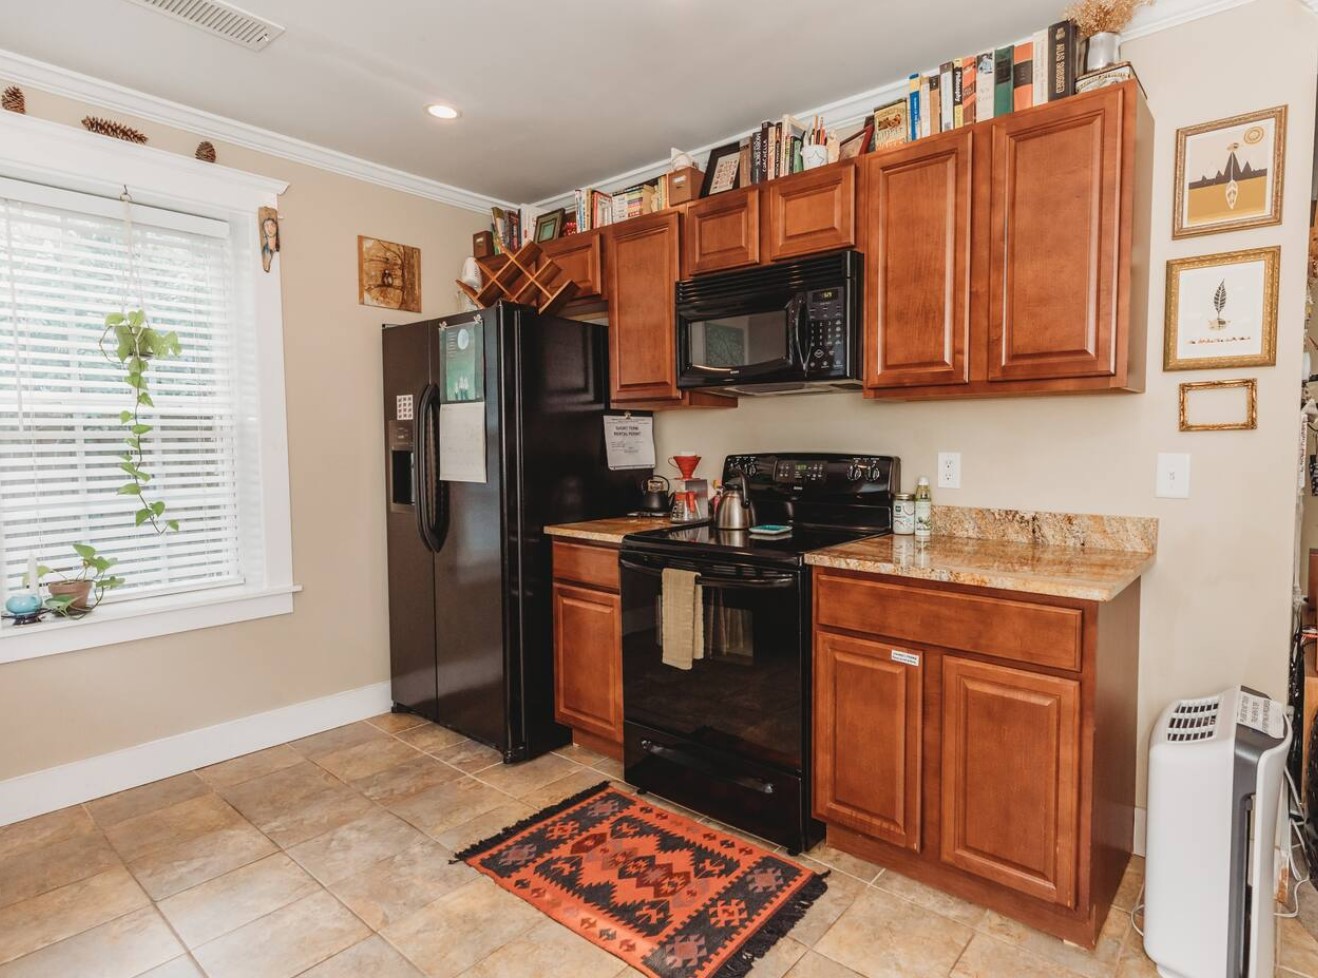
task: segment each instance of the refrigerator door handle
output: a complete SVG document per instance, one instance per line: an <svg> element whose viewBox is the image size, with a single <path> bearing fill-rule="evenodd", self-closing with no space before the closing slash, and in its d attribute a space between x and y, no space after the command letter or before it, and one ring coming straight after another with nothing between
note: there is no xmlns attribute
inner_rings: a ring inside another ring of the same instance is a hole
<svg viewBox="0 0 1318 978"><path fill-rule="evenodd" d="M438 400L438 387L429 383L422 392L416 412L415 457L417 487L415 505L418 534L429 551L437 552L442 548L447 529L447 486L434 478L431 471L434 463L430 456L432 431L437 439L438 433L435 411Z"/></svg>

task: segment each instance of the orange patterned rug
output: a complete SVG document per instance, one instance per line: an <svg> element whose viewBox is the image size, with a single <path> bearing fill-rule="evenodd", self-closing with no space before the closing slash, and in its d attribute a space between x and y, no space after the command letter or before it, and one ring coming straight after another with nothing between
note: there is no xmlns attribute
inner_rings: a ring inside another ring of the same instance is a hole
<svg viewBox="0 0 1318 978"><path fill-rule="evenodd" d="M496 883L642 972L660 978L739 978L788 931L827 887L823 877L771 852L602 784L543 810L456 855Z"/></svg>

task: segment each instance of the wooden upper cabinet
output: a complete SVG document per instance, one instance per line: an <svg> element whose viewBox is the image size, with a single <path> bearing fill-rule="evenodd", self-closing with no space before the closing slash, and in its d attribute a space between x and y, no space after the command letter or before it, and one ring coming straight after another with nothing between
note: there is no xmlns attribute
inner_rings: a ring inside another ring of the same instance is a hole
<svg viewBox="0 0 1318 978"><path fill-rule="evenodd" d="M577 291L573 298L593 298L602 295L604 283L603 274L602 236L599 231L587 231L546 242L541 245L543 254L554 262L565 276L576 283Z"/></svg>
<svg viewBox="0 0 1318 978"><path fill-rule="evenodd" d="M941 787L941 857L944 862L1030 896L1068 908L1076 906L1080 778L1080 682L948 655L943 657L942 684L943 713Z"/></svg>
<svg viewBox="0 0 1318 978"><path fill-rule="evenodd" d="M619 594L557 582L552 585L555 671L555 718L561 723L617 743L622 743L621 633L621 600ZM617 552L607 551L615 562Z"/></svg>
<svg viewBox="0 0 1318 978"><path fill-rule="evenodd" d="M891 646L852 637L817 631L815 652L814 717L814 812L817 817L916 851L920 849L921 701L921 666L894 661Z"/></svg>
<svg viewBox="0 0 1318 978"><path fill-rule="evenodd" d="M760 260L760 225L759 216L760 200L756 187L728 192L702 199L690 205L685 213L683 235L683 264L684 278L707 272L757 265Z"/></svg>
<svg viewBox="0 0 1318 978"><path fill-rule="evenodd" d="M676 211L666 211L625 221L610 230L607 268L610 308L610 356L612 401L681 401L676 385L676 359L675 286L680 274L679 260L680 217Z"/></svg>
<svg viewBox="0 0 1318 978"><path fill-rule="evenodd" d="M834 165L781 178L761 185L768 226L768 259L773 261L854 246L856 242L856 165Z"/></svg>
<svg viewBox="0 0 1318 978"><path fill-rule="evenodd" d="M1109 88L992 121L990 232L988 268L988 381L1055 379L1113 376L1117 371L1118 339L1123 329L1128 303L1119 293L1122 265L1130 263L1129 249L1122 246L1122 154L1134 151L1123 143L1123 111L1128 94L1125 86Z"/></svg>
<svg viewBox="0 0 1318 978"><path fill-rule="evenodd" d="M970 327L971 194L973 135L967 130L924 139L901 149L868 157L866 165L863 220L867 243L865 339L865 383L868 388L962 384L969 380L967 351Z"/></svg>

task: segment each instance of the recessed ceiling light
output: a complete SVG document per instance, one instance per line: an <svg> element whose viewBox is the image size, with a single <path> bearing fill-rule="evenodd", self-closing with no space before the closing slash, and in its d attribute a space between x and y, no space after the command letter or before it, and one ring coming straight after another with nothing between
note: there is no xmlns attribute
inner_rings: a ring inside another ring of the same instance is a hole
<svg viewBox="0 0 1318 978"><path fill-rule="evenodd" d="M456 109L448 105L438 103L427 106L427 112L436 118L448 120L455 119L460 116L460 112Z"/></svg>

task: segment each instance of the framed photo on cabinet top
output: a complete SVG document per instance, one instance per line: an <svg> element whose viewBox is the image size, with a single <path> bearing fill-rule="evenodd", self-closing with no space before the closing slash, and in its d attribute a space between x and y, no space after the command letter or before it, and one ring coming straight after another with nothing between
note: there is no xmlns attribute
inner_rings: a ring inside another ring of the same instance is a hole
<svg viewBox="0 0 1318 978"><path fill-rule="evenodd" d="M1272 366L1276 361L1279 247L1272 247L1172 260L1167 265L1164 369L1169 371L1229 367Z"/></svg>
<svg viewBox="0 0 1318 978"><path fill-rule="evenodd" d="M1287 106L1277 107L1185 128L1177 131L1173 238L1178 238L1280 224L1281 217Z"/></svg>
<svg viewBox="0 0 1318 978"><path fill-rule="evenodd" d="M705 169L703 184L700 197L706 197L738 188L740 184L740 142L732 142L711 151Z"/></svg>

